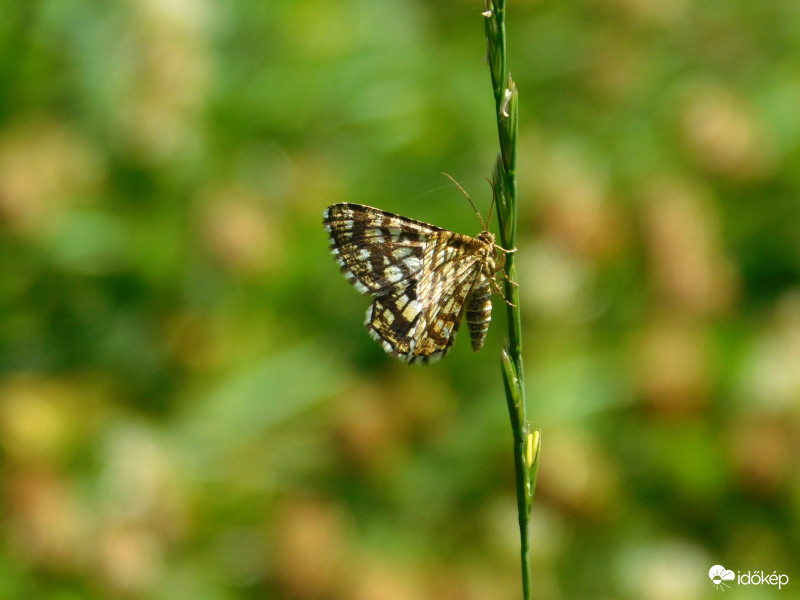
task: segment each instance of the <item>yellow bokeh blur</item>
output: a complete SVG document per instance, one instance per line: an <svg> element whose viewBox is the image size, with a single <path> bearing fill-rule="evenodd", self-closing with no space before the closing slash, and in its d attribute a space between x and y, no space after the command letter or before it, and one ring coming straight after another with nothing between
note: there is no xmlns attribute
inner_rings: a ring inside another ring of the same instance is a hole
<svg viewBox="0 0 800 600"><path fill-rule="evenodd" d="M485 216L498 142L480 2L132 0L109 3L11 2L0 21L0 420L0 598L484 600L521 597L512 441L500 370L506 315L499 297L484 350L474 355L464 337L440 364L413 368L389 358L362 327L368 300L349 287L330 255L321 220L326 205L346 201L366 204L475 236L481 223L443 171L460 181ZM709 567L789 574L788 598L800 571L800 280L800 13L792 0L720 2L649 0L507 1L508 59L519 93L519 233L517 257L529 417L540 434L540 468L530 527L534 598L706 599L714 593ZM771 586L739 587L737 597L774 598Z"/></svg>

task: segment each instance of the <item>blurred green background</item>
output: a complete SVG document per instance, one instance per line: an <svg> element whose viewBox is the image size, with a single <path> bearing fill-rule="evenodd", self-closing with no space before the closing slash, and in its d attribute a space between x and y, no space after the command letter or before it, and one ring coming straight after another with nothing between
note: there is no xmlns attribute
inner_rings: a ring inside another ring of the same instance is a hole
<svg viewBox="0 0 800 600"><path fill-rule="evenodd" d="M443 363L414 369L387 357L361 325L368 302L346 283L329 254L320 216L327 205L344 200L368 204L474 236L480 226L468 203L439 172L452 173L486 213L497 140L479 1L349 0L315 1L126 0L107 2L4 1L0 34L0 598L485 600L521 597L511 438L499 367L506 312L497 308L485 349L474 355L463 337ZM536 599L697 599L716 597L707 573L711 566L789 574L789 587L732 585L725 598L800 598L800 4L794 0L508 0L509 62L520 93L520 274L530 417L543 432L542 464L532 518L532 567Z"/></svg>

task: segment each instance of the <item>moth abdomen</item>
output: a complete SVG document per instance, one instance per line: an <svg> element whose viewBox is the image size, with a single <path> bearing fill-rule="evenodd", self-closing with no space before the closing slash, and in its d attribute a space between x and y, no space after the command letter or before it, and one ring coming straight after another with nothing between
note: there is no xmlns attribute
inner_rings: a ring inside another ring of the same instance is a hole
<svg viewBox="0 0 800 600"><path fill-rule="evenodd" d="M488 277L481 285L474 290L468 301L466 312L466 320L469 330L472 348L476 352L482 348L486 337L491 319L491 292L490 283Z"/></svg>

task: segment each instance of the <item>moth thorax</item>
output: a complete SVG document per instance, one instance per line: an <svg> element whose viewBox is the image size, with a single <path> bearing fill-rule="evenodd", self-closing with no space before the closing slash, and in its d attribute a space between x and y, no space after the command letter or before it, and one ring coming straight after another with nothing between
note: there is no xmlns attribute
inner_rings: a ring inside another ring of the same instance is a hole
<svg viewBox="0 0 800 600"><path fill-rule="evenodd" d="M483 265L482 270L490 276L494 274L497 269L496 266L496 258L497 254L494 243L495 238L494 234L485 230L478 234L477 239L485 245Z"/></svg>

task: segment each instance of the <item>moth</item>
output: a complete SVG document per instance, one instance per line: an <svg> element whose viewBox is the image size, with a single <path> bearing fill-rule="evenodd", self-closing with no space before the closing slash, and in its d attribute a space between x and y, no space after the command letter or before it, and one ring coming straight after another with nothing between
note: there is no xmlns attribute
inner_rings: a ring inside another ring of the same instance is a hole
<svg viewBox="0 0 800 600"><path fill-rule="evenodd" d="M330 239L330 248L345 278L361 293L376 296L367 311L365 324L370 334L391 356L412 364L428 364L441 359L452 347L465 312L473 350L478 351L483 346L491 318L491 294L493 289L502 294L494 275L504 267L507 250L495 244L495 237L482 222L483 230L475 237L459 234L433 225L368 206L350 203L330 205L323 213L323 223Z"/></svg>

